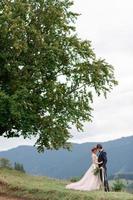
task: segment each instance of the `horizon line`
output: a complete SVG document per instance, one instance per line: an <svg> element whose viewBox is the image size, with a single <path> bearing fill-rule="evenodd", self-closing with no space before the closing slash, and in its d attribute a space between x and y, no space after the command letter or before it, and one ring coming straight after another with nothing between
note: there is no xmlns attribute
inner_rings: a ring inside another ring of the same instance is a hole
<svg viewBox="0 0 133 200"><path fill-rule="evenodd" d="M113 139L113 138L109 140L105 141L91 141L81 142L77 142L71 141L72 144L78 144L93 143L105 143L118 140L125 138L133 137L133 134L128 136L123 136ZM33 145L29 144L30 145L26 144L21 144L23 145L17 145L13 147L6 149L1 149L0 152L11 150L16 148L24 146L35 147L33 143Z"/></svg>

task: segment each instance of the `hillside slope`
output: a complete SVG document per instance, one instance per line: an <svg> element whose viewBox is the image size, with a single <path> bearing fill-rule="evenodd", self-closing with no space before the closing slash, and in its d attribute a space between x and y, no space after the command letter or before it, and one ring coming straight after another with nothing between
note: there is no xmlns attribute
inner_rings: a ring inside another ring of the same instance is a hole
<svg viewBox="0 0 133 200"><path fill-rule="evenodd" d="M3 196L8 196L10 200L11 197L18 197L18 199L23 199L28 200L32 199L33 200L39 199L37 200L133 200L133 195L131 194L126 193L122 192L123 193L117 192L118 193L112 192L106 193L101 191L85 192L69 190L65 189L65 185L69 182L55 179L51 179L47 177L41 177L31 176L11 170L0 169L0 195Z"/></svg>
<svg viewBox="0 0 133 200"><path fill-rule="evenodd" d="M31 174L38 175L45 175L50 177L61 178L66 179L64 178L69 178L75 176L80 176L85 173L86 169L87 170L91 163L91 154L90 149L97 143L84 143L82 144L73 144L72 152L69 152L66 150L61 149L57 151L55 150L51 151L46 150L44 154L39 154L34 147L28 146L22 146L6 151L0 152L0 157L4 157L7 158L13 162L19 162L23 164L27 172ZM103 143L103 145L108 154L108 174L111 175L118 172L124 173L129 172L133 172L133 158L132 154L133 150L133 136L129 137L123 138L120 139Z"/></svg>

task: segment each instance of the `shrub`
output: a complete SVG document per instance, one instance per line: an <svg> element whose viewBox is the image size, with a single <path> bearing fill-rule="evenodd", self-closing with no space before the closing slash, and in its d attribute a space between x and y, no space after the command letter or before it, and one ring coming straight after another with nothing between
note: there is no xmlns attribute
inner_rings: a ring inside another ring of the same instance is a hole
<svg viewBox="0 0 133 200"><path fill-rule="evenodd" d="M118 191L122 191L125 187L124 182L123 184L122 180L118 179L117 178L113 184L112 189L112 190L117 192Z"/></svg>
<svg viewBox="0 0 133 200"><path fill-rule="evenodd" d="M0 168L5 168L12 169L12 166L10 160L9 160L5 158L0 158Z"/></svg>

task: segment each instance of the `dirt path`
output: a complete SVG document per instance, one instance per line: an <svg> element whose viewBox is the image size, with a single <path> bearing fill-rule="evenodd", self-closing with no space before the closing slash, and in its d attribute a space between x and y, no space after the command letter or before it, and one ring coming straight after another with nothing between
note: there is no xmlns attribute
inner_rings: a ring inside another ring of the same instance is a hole
<svg viewBox="0 0 133 200"><path fill-rule="evenodd" d="M0 196L0 200L20 200L22 199L11 198L13 197L9 198L11 197L4 197Z"/></svg>
<svg viewBox="0 0 133 200"><path fill-rule="evenodd" d="M10 197L12 198L4 196L0 196L0 200L22 200L18 198L14 198Z"/></svg>
<svg viewBox="0 0 133 200"><path fill-rule="evenodd" d="M4 181L0 181L0 200L23 200L25 199L14 197L10 197L9 193L10 195L10 193L8 189L6 188L8 188L8 184L3 182Z"/></svg>

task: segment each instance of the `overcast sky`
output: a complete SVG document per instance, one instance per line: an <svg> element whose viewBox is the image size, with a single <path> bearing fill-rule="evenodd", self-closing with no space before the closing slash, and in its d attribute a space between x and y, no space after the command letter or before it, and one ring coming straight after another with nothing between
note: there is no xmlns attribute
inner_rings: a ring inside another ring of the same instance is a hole
<svg viewBox="0 0 133 200"><path fill-rule="evenodd" d="M77 130L73 128L71 132L74 136L72 141L80 143L82 142L99 141L106 141L122 137L133 135L133 127L132 123L133 115L133 52L133 42L132 38L133 34L133 1L131 0L74 0L75 4L73 8L76 12L81 13L77 21L77 30L78 34L81 38L86 39L92 41L92 45L97 56L100 57L105 58L108 63L112 64L115 68L115 72L116 78L119 82L119 86L115 87L111 94L109 94L106 100L102 97L95 99L93 106L94 110L93 115L93 123L85 123L84 132L82 133L77 133ZM0 150L11 148L19 145L26 144L33 144L33 141L20 139L14 140L16 139L9 140L1 138L0 143Z"/></svg>

